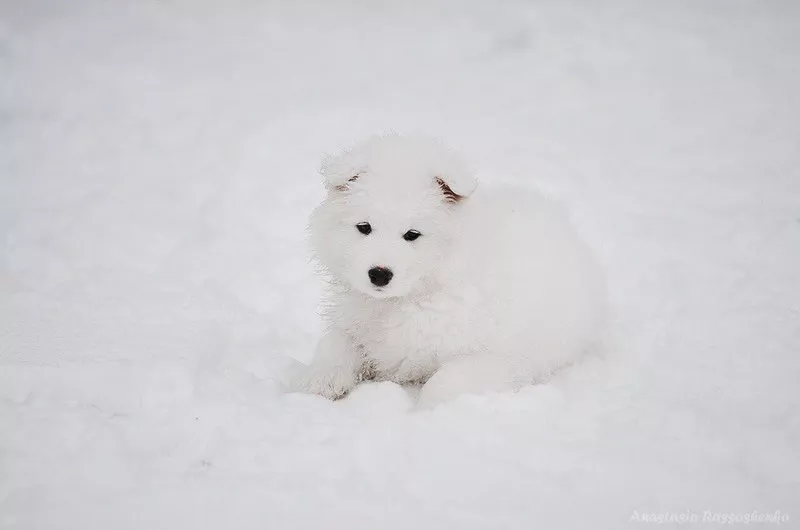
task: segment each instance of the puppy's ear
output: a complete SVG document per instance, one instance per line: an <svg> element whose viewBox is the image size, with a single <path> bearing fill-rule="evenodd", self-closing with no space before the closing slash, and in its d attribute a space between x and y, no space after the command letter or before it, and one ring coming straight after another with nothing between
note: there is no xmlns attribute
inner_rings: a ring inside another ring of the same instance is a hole
<svg viewBox="0 0 800 530"><path fill-rule="evenodd" d="M319 172L323 176L326 188L330 190L344 191L348 189L348 184L358 179L364 168L355 167L348 152L340 155L329 155L324 157L320 165Z"/></svg>
<svg viewBox="0 0 800 530"><path fill-rule="evenodd" d="M458 203L473 193L477 186L477 180L469 173L464 170L437 175L434 180L441 192L445 201L453 204Z"/></svg>

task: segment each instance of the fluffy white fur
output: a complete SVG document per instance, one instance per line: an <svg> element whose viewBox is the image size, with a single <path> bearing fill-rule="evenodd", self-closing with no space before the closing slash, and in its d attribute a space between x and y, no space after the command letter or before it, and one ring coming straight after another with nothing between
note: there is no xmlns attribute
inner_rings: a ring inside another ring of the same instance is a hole
<svg viewBox="0 0 800 530"><path fill-rule="evenodd" d="M310 224L311 241L317 260L331 280L325 314L328 326L312 363L298 383L300 389L333 399L343 396L363 379L391 380L398 383L423 382L419 406L430 406L460 394L511 390L547 378L553 371L578 359L599 337L604 311L604 281L586 245L577 237L561 209L540 194L522 189L478 189L476 180L457 158L435 141L390 135L373 138L323 163L322 171L328 190L326 199L312 214ZM390 268L394 275L389 284L380 289L371 283L367 271L376 266ZM449 201L437 179L441 179L462 200ZM355 225L368 222L373 232L364 236ZM410 229L423 235L411 242L402 237Z"/></svg>

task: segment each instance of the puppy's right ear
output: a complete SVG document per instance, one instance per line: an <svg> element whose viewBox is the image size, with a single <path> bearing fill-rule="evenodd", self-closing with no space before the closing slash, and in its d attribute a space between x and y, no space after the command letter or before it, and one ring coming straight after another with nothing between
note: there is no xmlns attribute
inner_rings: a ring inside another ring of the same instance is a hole
<svg viewBox="0 0 800 530"><path fill-rule="evenodd" d="M328 190L345 191L348 189L348 184L358 179L363 170L362 168L355 167L347 153L339 155L326 155L321 162L319 170L325 181L325 185Z"/></svg>

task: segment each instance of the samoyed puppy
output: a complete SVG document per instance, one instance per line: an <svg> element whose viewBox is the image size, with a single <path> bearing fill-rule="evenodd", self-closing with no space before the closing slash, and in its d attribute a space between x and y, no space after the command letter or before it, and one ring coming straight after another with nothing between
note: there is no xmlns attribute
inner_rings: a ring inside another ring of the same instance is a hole
<svg viewBox="0 0 800 530"><path fill-rule="evenodd" d="M598 344L605 313L604 279L588 248L575 233L562 209L548 199L528 189L477 189L477 181L458 157L434 140L387 135L372 138L323 162L322 169L328 196L311 214L310 233L314 254L330 283L324 307L326 329L312 362L297 383L298 389L337 400L364 379L386 380L398 383L423 383L417 405L427 408L461 394L507 391L547 379L553 372L575 361Z"/></svg>

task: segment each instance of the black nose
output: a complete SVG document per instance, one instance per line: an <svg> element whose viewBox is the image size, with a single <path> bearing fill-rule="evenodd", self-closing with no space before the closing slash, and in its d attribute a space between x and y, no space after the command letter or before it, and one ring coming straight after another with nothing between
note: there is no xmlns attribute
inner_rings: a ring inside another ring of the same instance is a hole
<svg viewBox="0 0 800 530"><path fill-rule="evenodd" d="M382 287L387 285L391 280L393 276L393 273L390 269L382 267L374 267L369 270L368 273L371 283L378 287Z"/></svg>

